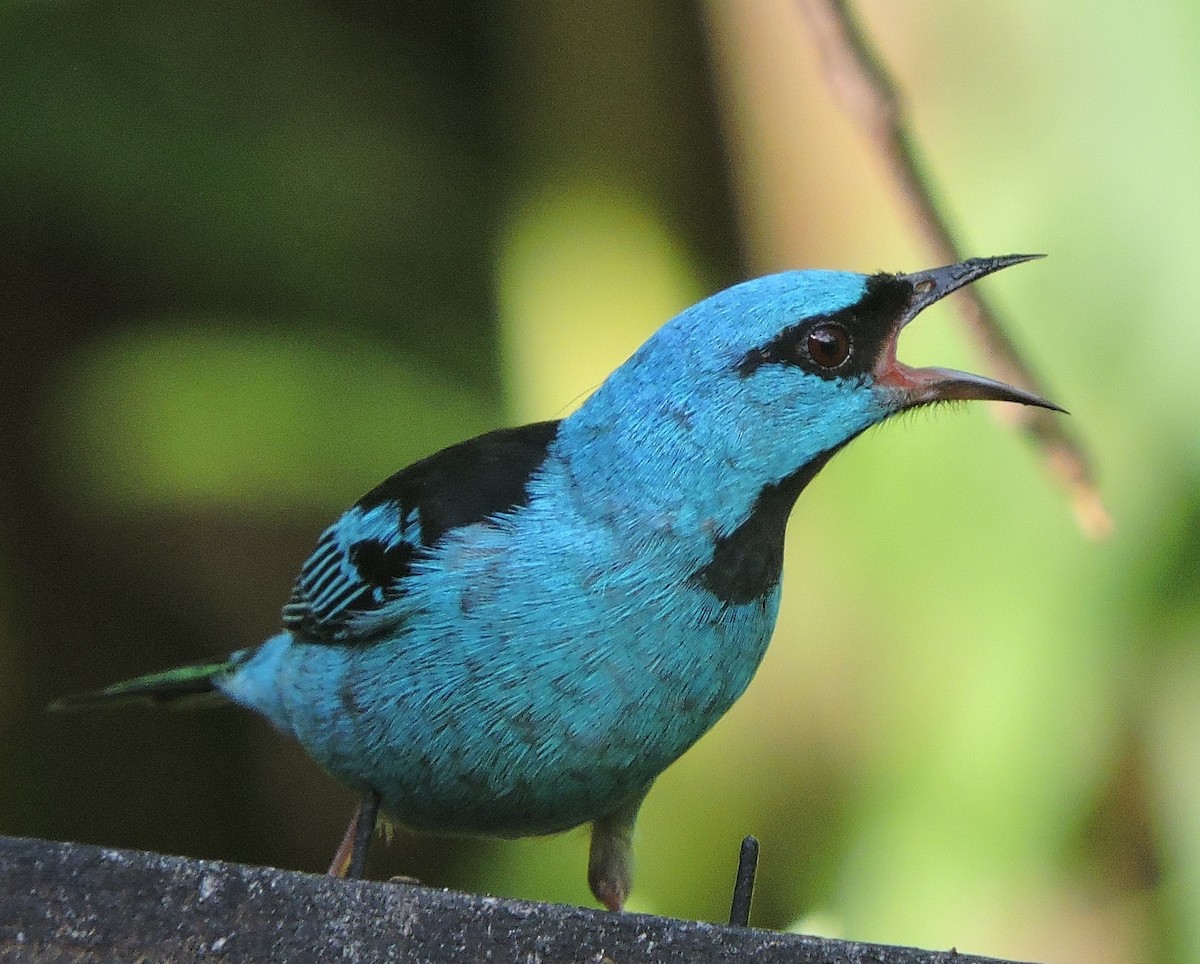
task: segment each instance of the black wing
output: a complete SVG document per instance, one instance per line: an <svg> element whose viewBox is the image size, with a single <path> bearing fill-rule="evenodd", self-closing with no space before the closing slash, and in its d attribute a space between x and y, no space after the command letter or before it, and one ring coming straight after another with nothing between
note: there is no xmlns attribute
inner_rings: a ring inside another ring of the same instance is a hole
<svg viewBox="0 0 1200 964"><path fill-rule="evenodd" d="M446 448L400 471L366 494L321 535L314 551L306 561L282 614L284 626L307 640L318 642L353 642L371 636L369 614L401 599L414 562L449 531L527 504L527 483L544 461L559 424L558 420L494 431Z"/></svg>

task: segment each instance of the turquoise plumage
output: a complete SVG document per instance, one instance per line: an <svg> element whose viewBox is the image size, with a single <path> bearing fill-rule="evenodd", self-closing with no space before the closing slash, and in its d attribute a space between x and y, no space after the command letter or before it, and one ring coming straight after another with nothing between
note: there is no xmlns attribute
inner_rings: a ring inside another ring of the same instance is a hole
<svg viewBox="0 0 1200 964"><path fill-rule="evenodd" d="M899 332L920 310L961 285L1026 257L983 259L905 276L795 271L745 282L699 303L663 326L574 413L565 419L490 433L435 454L384 481L324 532L297 580L278 635L223 662L140 678L64 704L140 696L166 700L212 692L257 711L294 738L330 773L363 795L364 807L335 860L335 870L360 872L378 804L397 821L420 831L516 837L594 824L589 878L594 894L609 908L621 908L631 886L630 839L638 807L656 777L719 719L749 684L771 638L780 599L783 534L793 501L829 458L864 430L897 412L947 399L993 399L1054 408L1030 393L979 377L938 369L909 369L894 358Z"/></svg>

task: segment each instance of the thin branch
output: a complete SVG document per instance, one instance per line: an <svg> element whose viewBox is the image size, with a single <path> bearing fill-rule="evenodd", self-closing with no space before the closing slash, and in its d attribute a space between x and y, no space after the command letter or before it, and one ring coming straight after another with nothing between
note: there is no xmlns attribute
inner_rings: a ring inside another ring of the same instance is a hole
<svg viewBox="0 0 1200 964"><path fill-rule="evenodd" d="M964 257L944 217L934 202L929 178L923 170L905 120L902 99L898 86L868 41L845 0L799 0L820 48L831 88L847 110L855 116L879 152L911 220L939 264L959 261ZM1081 442L1067 428L1064 419L1045 410L1005 405L1002 410L1041 448L1052 476L1068 490L1080 527L1094 539L1110 534L1113 525L1096 485L1088 456ZM1045 392L977 288L967 287L956 296L958 307L996 377L1045 396Z"/></svg>

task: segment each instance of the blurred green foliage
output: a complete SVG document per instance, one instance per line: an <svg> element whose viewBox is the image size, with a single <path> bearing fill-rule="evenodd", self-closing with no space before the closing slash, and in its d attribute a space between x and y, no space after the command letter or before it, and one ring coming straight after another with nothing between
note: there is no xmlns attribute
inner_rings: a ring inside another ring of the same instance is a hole
<svg viewBox="0 0 1200 964"><path fill-rule="evenodd" d="M917 269L925 259L900 222L869 148L830 102L806 27L790 0L746 4L509 2L97 2L0 6L0 445L0 830L321 870L353 804L299 752L245 714L117 712L94 718L42 714L52 697L250 643L273 631L294 570L329 518L388 473L442 445L498 424L564 414L672 312L738 277L782 266ZM739 838L752 831L764 841L756 924L1056 961L1200 960L1200 433L1200 343L1191 266L1200 258L1200 12L1181 0L1077 9L1063 0L984 6L955 0L867 1L858 8L904 83L930 169L972 255L1041 248L1053 257L986 283L1019 340L1094 451L1118 532L1104 545L1086 541L1029 447L978 407L903 418L850 447L803 496L790 528L784 613L762 672L728 718L662 778L642 811L634 908L717 920L725 914ZM585 902L585 832L517 843L398 837L373 870L499 894ZM947 307L905 335L905 359L980 368Z"/></svg>

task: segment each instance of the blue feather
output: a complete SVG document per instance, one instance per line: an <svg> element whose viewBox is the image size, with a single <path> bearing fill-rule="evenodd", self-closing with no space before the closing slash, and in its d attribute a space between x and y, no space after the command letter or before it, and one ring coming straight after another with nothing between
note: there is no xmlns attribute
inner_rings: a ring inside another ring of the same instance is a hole
<svg viewBox="0 0 1200 964"><path fill-rule="evenodd" d="M790 272L752 280L712 296L663 326L569 418L490 433L435 454L385 480L321 534L283 611L284 630L253 651L185 675L189 693L202 683L259 712L297 739L326 770L363 794L377 794L392 817L418 830L509 836L549 833L592 821L594 832L589 878L599 899L618 908L629 888L629 840L638 804L656 777L714 724L747 687L767 648L779 607L784 527L793 502L825 463L854 437L898 411L950 398L988 398L1049 406L1028 393L965 373L907 368L894 359L898 333L921 308L972 279L1024 258L1015 255L908 275ZM152 693L160 679L180 690L178 673L111 688L111 693Z"/></svg>

